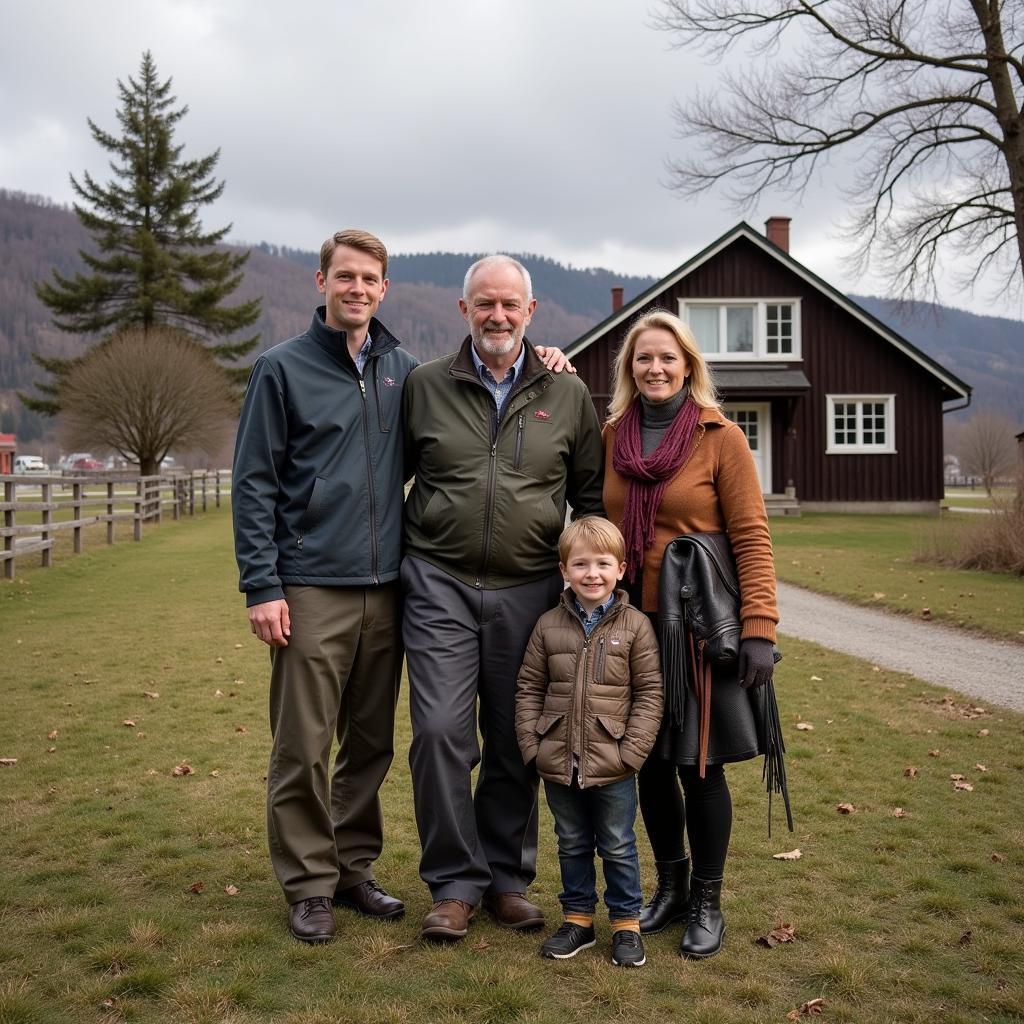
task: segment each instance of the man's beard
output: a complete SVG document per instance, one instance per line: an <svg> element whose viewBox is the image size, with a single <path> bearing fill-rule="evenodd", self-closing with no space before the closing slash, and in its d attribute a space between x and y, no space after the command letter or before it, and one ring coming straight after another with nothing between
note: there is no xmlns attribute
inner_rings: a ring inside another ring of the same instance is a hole
<svg viewBox="0 0 1024 1024"><path fill-rule="evenodd" d="M471 332L473 343L483 351L489 354L498 356L507 354L514 350L522 340L524 333L524 328L517 329L511 328L507 331L508 340L499 342L490 340L486 333L486 324L479 328L473 328Z"/></svg>

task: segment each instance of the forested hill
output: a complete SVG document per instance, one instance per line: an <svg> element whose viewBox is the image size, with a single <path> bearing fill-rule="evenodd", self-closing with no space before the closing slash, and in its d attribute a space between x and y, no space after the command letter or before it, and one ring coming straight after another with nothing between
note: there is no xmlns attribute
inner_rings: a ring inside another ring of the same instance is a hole
<svg viewBox="0 0 1024 1024"><path fill-rule="evenodd" d="M0 191L0 431L16 431L25 439L37 436L44 423L24 413L13 392L28 388L41 374L30 358L33 351L46 355L73 355L82 350L88 340L56 331L32 287L55 269L68 276L82 267L77 250L89 247L89 240L71 210L42 198ZM1020 321L980 316L941 307L920 308L911 320L902 320L878 298L855 298L871 312L975 388L973 408L994 408L1012 415L1024 425L1024 325ZM412 353L426 360L452 350L466 333L457 304L464 272L476 253L431 253L393 256L388 272L392 283L380 316ZM530 269L540 306L528 333L535 341L565 346L610 312L610 287L622 284L627 301L653 283L653 278L631 277L600 269L576 269L537 255L522 254ZM260 350L303 330L319 298L313 280L317 255L264 242L253 246L243 282L233 299L263 298Z"/></svg>

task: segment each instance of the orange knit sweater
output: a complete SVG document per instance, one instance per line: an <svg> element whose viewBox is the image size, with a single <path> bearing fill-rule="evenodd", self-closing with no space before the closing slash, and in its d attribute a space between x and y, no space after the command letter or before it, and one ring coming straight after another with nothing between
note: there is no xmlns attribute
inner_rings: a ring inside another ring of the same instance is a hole
<svg viewBox="0 0 1024 1024"><path fill-rule="evenodd" d="M728 532L736 563L741 599L742 637L775 640L778 617L775 574L771 541L762 494L751 452L742 430L715 409L703 409L696 429L697 433L693 453L678 473L669 482L656 516L654 542L645 555L643 570L643 611L656 611L660 567L666 546L680 534L702 532ZM606 424L603 433L605 456L604 504L609 519L621 526L629 482L615 471L611 460L616 428Z"/></svg>

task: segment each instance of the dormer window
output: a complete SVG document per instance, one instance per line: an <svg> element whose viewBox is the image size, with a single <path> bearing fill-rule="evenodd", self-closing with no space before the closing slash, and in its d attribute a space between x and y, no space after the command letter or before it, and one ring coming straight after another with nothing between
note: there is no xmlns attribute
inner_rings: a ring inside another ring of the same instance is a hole
<svg viewBox="0 0 1024 1024"><path fill-rule="evenodd" d="M680 316L688 322L695 335L702 352L711 360L771 359L781 361L798 360L800 356L800 341L799 300L709 300L680 300Z"/></svg>

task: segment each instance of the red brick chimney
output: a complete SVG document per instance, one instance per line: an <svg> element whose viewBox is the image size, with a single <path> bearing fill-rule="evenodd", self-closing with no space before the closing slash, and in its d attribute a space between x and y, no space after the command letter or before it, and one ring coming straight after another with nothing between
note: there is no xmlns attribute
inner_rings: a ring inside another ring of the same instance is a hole
<svg viewBox="0 0 1024 1024"><path fill-rule="evenodd" d="M785 252L789 253L789 243L791 218L787 217L774 216L768 218L765 224L765 232L767 239Z"/></svg>
<svg viewBox="0 0 1024 1024"><path fill-rule="evenodd" d="M621 309L623 305L623 294L624 290L623 286L611 286L612 306L612 312L615 312Z"/></svg>

